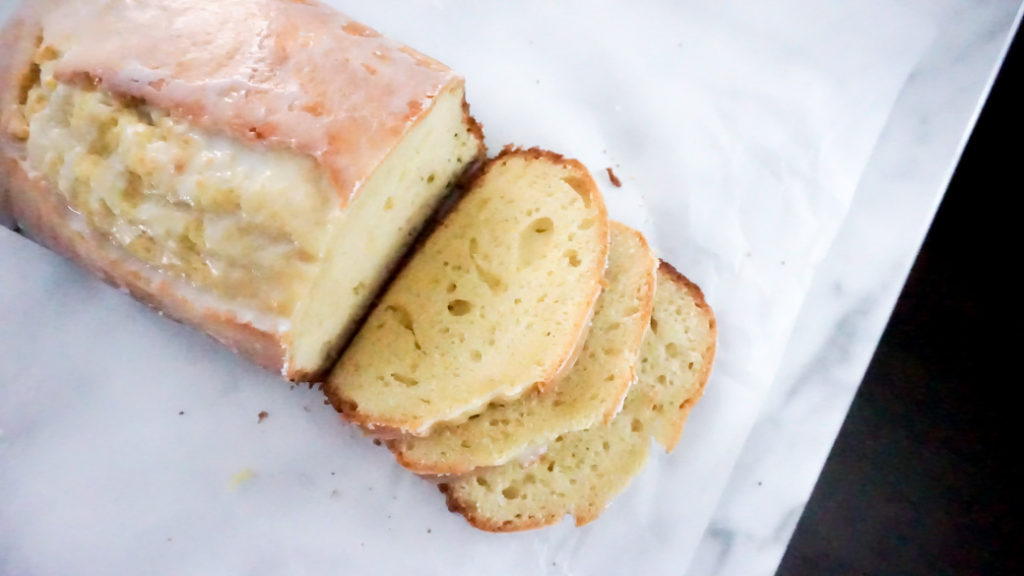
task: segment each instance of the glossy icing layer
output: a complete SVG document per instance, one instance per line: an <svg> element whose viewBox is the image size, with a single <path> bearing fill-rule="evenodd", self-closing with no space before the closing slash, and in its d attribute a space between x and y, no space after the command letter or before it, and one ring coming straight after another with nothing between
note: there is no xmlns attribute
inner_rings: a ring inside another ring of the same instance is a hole
<svg viewBox="0 0 1024 576"><path fill-rule="evenodd" d="M195 325L257 363L298 381L320 377L352 332L374 296L452 181L484 153L480 128L468 115L461 79L448 68L318 3L283 0L26 0L0 35L0 182L10 194L0 194L0 208L35 239L77 261L101 277L173 317Z"/></svg>
<svg viewBox="0 0 1024 576"><path fill-rule="evenodd" d="M139 98L203 129L277 147L287 147L316 158L326 170L344 205L448 84L462 80L442 64L390 39L319 3L283 0L90 0L53 0L37 4L43 40L63 54L54 69L58 81L91 81L118 95Z"/></svg>
<svg viewBox="0 0 1024 576"><path fill-rule="evenodd" d="M148 105L131 105L104 92L56 82L52 76L52 64L44 59L48 50L44 47L38 60L39 82L29 90L25 109L27 166L45 177L79 215L98 232L142 262L230 300L288 318L306 292L321 257L327 234L327 219L333 204L321 171L311 158L288 151L253 149L229 138L206 135Z"/></svg>

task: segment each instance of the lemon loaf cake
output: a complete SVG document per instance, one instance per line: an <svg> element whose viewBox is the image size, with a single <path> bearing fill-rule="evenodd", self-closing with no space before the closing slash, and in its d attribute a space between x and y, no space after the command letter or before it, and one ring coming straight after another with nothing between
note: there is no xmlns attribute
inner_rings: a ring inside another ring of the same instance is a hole
<svg viewBox="0 0 1024 576"><path fill-rule="evenodd" d="M589 172L579 163L546 151L507 149L485 166L456 207L448 214L393 281L332 372L324 389L342 415L382 436L401 434L425 436L437 422L458 422L484 410L490 402L510 400L535 389L546 389L571 367L586 336L594 305L599 295L608 254L608 221L602 198Z"/></svg>
<svg viewBox="0 0 1024 576"><path fill-rule="evenodd" d="M640 346L650 321L653 302L657 261L642 235L629 227L613 222L604 288L597 302L589 335L573 369L546 393L531 392L516 400L492 404L483 412L460 424L435 426L427 437L406 436L387 442L398 461L408 469L421 474L441 475L466 473L476 468L500 465L522 456L535 453L560 434L590 427L596 423L610 421L619 411L630 385L635 381Z"/></svg>
<svg viewBox="0 0 1024 576"><path fill-rule="evenodd" d="M593 521L642 469L647 460L652 435L669 450L676 442L691 408L701 396L713 362L717 337L714 315L697 287L664 262L659 269L654 311L649 330L642 347L640 377L629 393L622 412L607 425L600 424L589 429L560 435L549 446L547 451L530 463L514 462L448 480L440 485L447 498L449 508L464 515L472 525L485 530L502 532L532 529L556 523L570 513L579 526Z"/></svg>
<svg viewBox="0 0 1024 576"><path fill-rule="evenodd" d="M251 359L296 381L324 375L394 266L453 181L484 154L481 132L467 112L463 79L447 67L312 0L48 0L27 2L0 36L0 188L7 188L9 209L22 230L156 308L200 328Z"/></svg>

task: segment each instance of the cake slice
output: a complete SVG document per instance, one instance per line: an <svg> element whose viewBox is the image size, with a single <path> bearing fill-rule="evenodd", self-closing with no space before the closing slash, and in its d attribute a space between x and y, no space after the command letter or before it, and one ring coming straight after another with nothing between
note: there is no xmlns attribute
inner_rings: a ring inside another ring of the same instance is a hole
<svg viewBox="0 0 1024 576"><path fill-rule="evenodd" d="M482 136L465 105L463 79L447 67L315 1L257 0L49 0L26 2L0 37L0 185L8 194L1 200L25 232L172 317L193 324L251 359L294 380L318 379L328 370L390 272L455 179L484 154Z"/></svg>
<svg viewBox="0 0 1024 576"><path fill-rule="evenodd" d="M388 445L403 466L420 474L444 475L466 473L476 468L500 465L540 449L560 434L588 428L597 423L610 421L619 411L630 385L635 381L641 343L650 321L653 302L657 262L641 233L614 221L611 225L611 240L603 291L597 302L588 338L574 367L546 393L531 392L514 401L494 403L483 412L460 424L435 426L427 437L405 436L389 441Z"/></svg>
<svg viewBox="0 0 1024 576"><path fill-rule="evenodd" d="M629 392L623 410L611 423L561 435L553 441L543 455L526 464L514 462L448 480L439 486L446 495L449 508L464 515L473 526L490 531L503 532L533 529L556 523L570 513L580 526L593 521L642 469L647 459L652 435L669 451L675 445L690 410L701 396L712 365L716 344L716 322L699 289L665 262L659 268L654 310L649 330L642 347L640 380Z"/></svg>
<svg viewBox="0 0 1024 576"><path fill-rule="evenodd" d="M508 149L485 166L456 207L422 245L392 283L329 377L325 390L334 405L347 418L380 434L427 435L436 423L461 421L484 410L490 402L511 400L533 390L545 390L571 367L585 338L607 261L609 231L604 202L591 176L581 164L546 151Z"/></svg>

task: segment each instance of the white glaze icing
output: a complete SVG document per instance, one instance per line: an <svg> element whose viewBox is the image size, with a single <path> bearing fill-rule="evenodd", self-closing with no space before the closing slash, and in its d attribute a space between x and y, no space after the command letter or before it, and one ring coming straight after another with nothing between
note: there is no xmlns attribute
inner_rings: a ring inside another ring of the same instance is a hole
<svg viewBox="0 0 1024 576"><path fill-rule="evenodd" d="M326 168L344 204L447 85L460 80L449 68L318 3L274 0L53 0L32 4L40 13L44 41L57 47L63 54L55 69L58 79L90 79L117 94L139 97L208 131L227 133L235 137L293 149L316 158Z"/></svg>

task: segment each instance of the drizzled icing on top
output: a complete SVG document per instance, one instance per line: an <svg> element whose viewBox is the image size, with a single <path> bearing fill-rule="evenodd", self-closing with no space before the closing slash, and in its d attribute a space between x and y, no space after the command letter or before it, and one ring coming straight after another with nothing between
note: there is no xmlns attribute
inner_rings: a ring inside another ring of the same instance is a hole
<svg viewBox="0 0 1024 576"><path fill-rule="evenodd" d="M88 81L122 96L140 98L204 129L279 148L290 148L318 159L337 188L344 205L441 92L459 78L449 68L315 1L289 0L52 0L35 4L35 19L41 24L43 41L62 53L54 73L62 82Z"/></svg>

